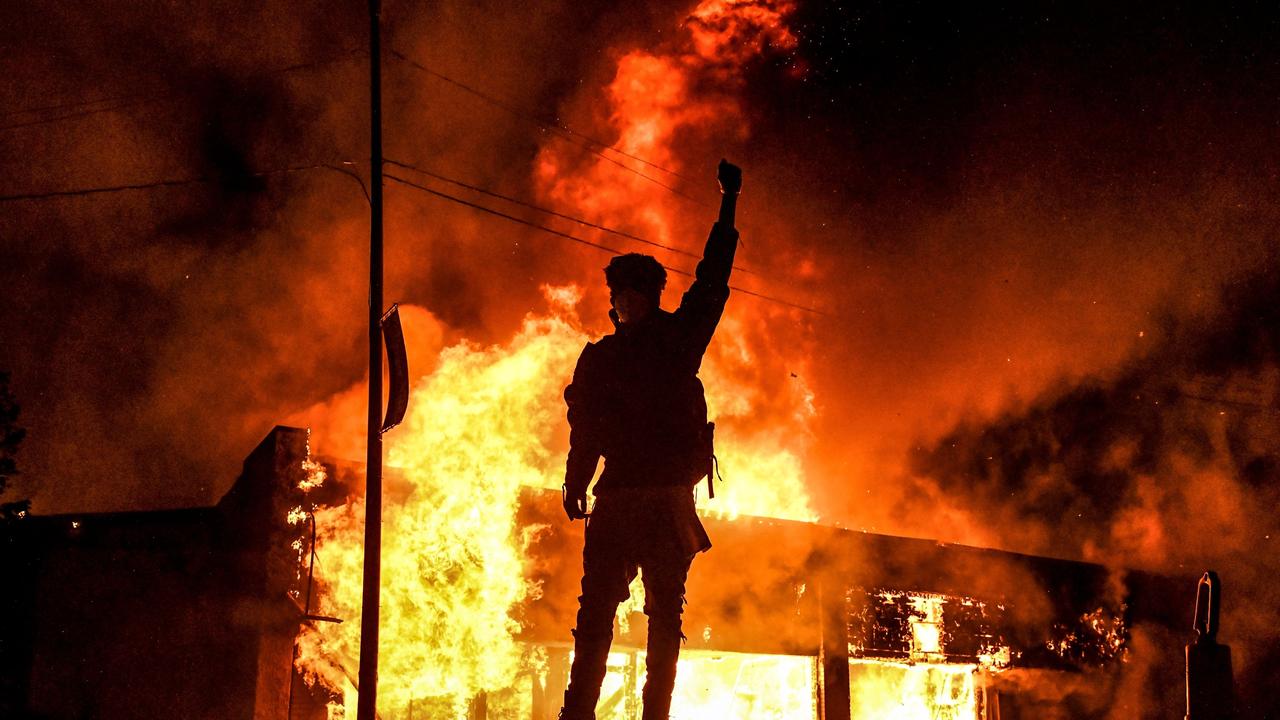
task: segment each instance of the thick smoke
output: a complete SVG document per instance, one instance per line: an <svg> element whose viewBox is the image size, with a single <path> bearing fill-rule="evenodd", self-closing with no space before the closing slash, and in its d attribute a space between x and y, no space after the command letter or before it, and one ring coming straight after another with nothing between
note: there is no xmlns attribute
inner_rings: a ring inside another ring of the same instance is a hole
<svg viewBox="0 0 1280 720"><path fill-rule="evenodd" d="M681 129L662 160L693 179L676 185L711 204L698 173L723 155L741 161L749 177L742 208L744 287L823 309L819 316L735 295L717 353L743 358L730 375L764 411L739 425L758 437L811 389L814 408L807 489L824 519L871 529L1181 571L1217 564L1231 587L1261 595L1270 566L1266 525L1275 494L1274 415L1250 405L1274 405L1273 315L1251 302L1274 284L1263 260L1276 228L1274 105L1278 83L1272 18L1166 6L1105 16L1094 9L861 7L855 11L802 2L787 23L796 45L754 65L726 52L713 73L688 89L695 100L742 93L713 133ZM0 101L14 109L99 98L138 100L118 110L0 131L2 194L196 177L211 181L180 188L4 205L0 218L0 370L9 370L28 432L13 489L43 513L209 504L227 488L243 455L273 426L360 382L364 371L366 205L355 181L329 169L250 178L246 170L347 161L361 174L367 141L363 5L228 2L190 7L49 2L37 13L6 6ZM536 164L556 142L523 112L611 135L604 94L623 56L661 54L692 2L600 7L538 3L517 9L437 2L426 8L387 4L389 46L522 109L514 115L390 57L386 69L387 156L584 215L573 194L551 193ZM508 341L546 284L583 284L582 318L592 332L606 331L597 253L389 184L387 297L430 309L428 348ZM633 231L696 251L713 211L663 195L667 234L634 201ZM1243 672L1268 667L1261 642L1241 646ZM1228 634L1267 631L1265 621L1229 614ZM46 112L5 116L5 126L56 116ZM716 24L696 19L689 27L714 34Z"/></svg>
<svg viewBox="0 0 1280 720"><path fill-rule="evenodd" d="M1273 546L1280 529L1274 510L1280 500L1280 462L1275 443L1280 431L1280 317L1275 300L1280 290L1280 273L1272 257L1250 274L1224 286L1217 308L1198 317L1165 316L1148 331L1151 348L1115 372L1053 387L1027 406L1009 410L993 419L963 422L914 455L912 470L938 494L988 523L996 543L1020 551L1085 559L1116 566L1141 568L1193 579L1205 568L1216 569L1224 578L1223 640L1235 646L1239 682L1250 717L1271 715L1273 703L1259 687L1279 669L1274 649L1280 641L1275 578L1280 569ZM1187 581L1184 600L1189 617L1195 586ZM1177 660L1177 645L1150 649Z"/></svg>
<svg viewBox="0 0 1280 720"><path fill-rule="evenodd" d="M24 474L14 493L32 497L39 513L211 504L226 490L242 457L275 423L361 379L365 365L367 206L353 179L326 168L252 178L250 171L329 162L367 175L367 37L363 6L229 3L203 9L55 3L36 13L8 7L3 24L12 34L2 58L4 107L24 108L120 97L119 109L5 130L0 138L3 194L203 177L210 182L163 189L6 204L0 225L3 238L0 368L10 369L30 438L19 461ZM426 304L458 335L482 341L509 336L526 310L539 304L539 284L578 278L575 249L402 187L387 187L387 299ZM646 28L619 16L594 17L542 3L533 14L490 12L466 4L432 5L429 11L402 5L386 7L386 45L535 113L550 112L608 44ZM528 163L542 137L535 122L502 111L388 56L385 71L386 155L528 198ZM104 107L95 105L5 116L5 124L20 124Z"/></svg>

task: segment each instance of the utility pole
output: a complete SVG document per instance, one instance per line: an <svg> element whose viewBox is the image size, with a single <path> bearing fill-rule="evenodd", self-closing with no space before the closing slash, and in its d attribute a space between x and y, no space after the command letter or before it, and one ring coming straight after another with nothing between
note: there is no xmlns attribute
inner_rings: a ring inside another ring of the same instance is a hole
<svg viewBox="0 0 1280 720"><path fill-rule="evenodd" d="M364 553L360 652L359 656L357 720L375 720L378 673L382 508L382 340L380 330L383 299L383 161L382 154L380 0L369 0L370 32L370 141L370 251L368 423L367 438Z"/></svg>

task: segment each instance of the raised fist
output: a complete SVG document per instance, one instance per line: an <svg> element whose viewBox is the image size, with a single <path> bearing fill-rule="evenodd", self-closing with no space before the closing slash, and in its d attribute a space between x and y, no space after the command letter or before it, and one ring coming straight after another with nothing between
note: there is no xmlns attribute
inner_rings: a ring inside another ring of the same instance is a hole
<svg viewBox="0 0 1280 720"><path fill-rule="evenodd" d="M722 159L718 165L717 176L722 193L735 195L741 193L742 181L742 172L740 168Z"/></svg>

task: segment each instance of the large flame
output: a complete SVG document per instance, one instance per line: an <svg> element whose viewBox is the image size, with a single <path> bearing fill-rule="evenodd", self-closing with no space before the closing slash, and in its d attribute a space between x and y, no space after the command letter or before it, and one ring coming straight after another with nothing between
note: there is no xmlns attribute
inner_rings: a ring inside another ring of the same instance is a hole
<svg viewBox="0 0 1280 720"><path fill-rule="evenodd" d="M727 718L737 720L811 720L817 715L817 699L813 685L817 658L699 651L684 651L678 663L678 682L672 699L671 716L675 718ZM611 652L600 702L596 709L597 720L630 720L642 703L644 651Z"/></svg>
<svg viewBox="0 0 1280 720"><path fill-rule="evenodd" d="M403 426L389 436L389 499L383 515L383 576L380 705L387 714L436 700L440 707L461 709L474 694L512 688L524 665L509 610L538 591L524 580L522 561L525 543L515 519L520 486L560 487L565 446L563 390L581 348L590 338L579 324L573 305L581 295L574 288L546 288L552 313L528 316L516 336L507 345L485 348L464 342L441 352L436 370L415 384L412 408ZM724 494L733 498L731 512L799 518L812 517L800 472L799 458L786 448L737 442L729 435L722 451L727 466L753 469L734 475ZM355 499L345 506L317 510L319 556L317 571L324 613L350 619L359 617L362 567L363 500ZM359 648L358 622L306 629L301 640L300 666L313 678L340 692L351 681ZM731 384L709 384L710 403L728 418L754 409ZM713 361L706 372L714 376L717 369Z"/></svg>
<svg viewBox="0 0 1280 720"><path fill-rule="evenodd" d="M615 226L677 249L676 253L642 246L678 272L690 272L693 261L677 251L696 253L714 212L694 206L678 190L689 185L676 145L681 134L694 134L716 145L748 134L737 96L742 64L770 49L791 49L797 42L784 23L793 5L771 0L703 0L685 21L683 34L659 50L634 49L621 55L614 77L605 89L604 123L617 151L586 155L570 144L544 144L534 165L537 189L552 203L578 208L591 220ZM808 366L805 349L787 345L795 332L795 316L751 299L732 299L710 351L703 375L711 414L718 426L717 441L730 489L711 511L727 514L760 514L812 520L802 477L801 460L815 412L812 394L802 379Z"/></svg>
<svg viewBox="0 0 1280 720"><path fill-rule="evenodd" d="M605 89L605 121L616 151L586 156L575 147L562 144L544 144L535 163L535 177L543 194L552 201L578 209L593 217L644 232L654 240L688 248L677 228L678 219L690 209L687 200L668 189L686 180L676 145L677 135L689 132L723 145L724 140L745 137L748 131L735 92L739 89L741 64L769 48L791 49L797 42L783 22L792 9L791 3L766 0L704 0L688 17L681 38L659 51L636 49L621 55L614 78Z"/></svg>
<svg viewBox="0 0 1280 720"><path fill-rule="evenodd" d="M956 665L906 664L863 661L850 662L852 718L856 720L966 720L977 717L976 682L976 665Z"/></svg>
<svg viewBox="0 0 1280 720"><path fill-rule="evenodd" d="M520 486L560 487L567 436L562 395L582 347L594 338L576 313L584 292L570 286L544 289L550 312L529 315L507 344L484 348L465 341L443 350L435 360L411 357L411 366L435 369L416 382L406 423L388 436L388 501L384 511L379 706L383 717L405 716L410 707L429 716L462 716L477 693L489 693L489 713L501 717L502 691L515 687L521 673L533 669L538 657L513 639L518 629L510 611L539 592L524 579L522 561L527 539L515 519ZM662 52L632 51L621 56L615 77L605 91L608 125L620 149L665 169L644 168L671 183L680 166L673 143L677 134L691 128L713 129L735 115L731 69L769 46L784 47L795 42L781 21L790 7L782 3L706 1L690 15L682 39ZM702 369L726 482L711 511L814 520L803 478L802 459L815 406L804 382L778 365L763 311L750 320L731 306ZM535 181L545 198L576 208L591 217L672 243L687 207L675 207L676 195L598 155L585 162L548 144L534 163ZM353 620L360 614L363 501L317 511L322 612ZM338 694L350 693L359 649L358 622L307 628L300 641L299 668ZM719 92L694 92L694 86L710 76L721 80ZM354 414L359 403L334 401L327 411ZM327 420L329 426L359 427L354 420ZM702 211L703 232L712 212Z"/></svg>

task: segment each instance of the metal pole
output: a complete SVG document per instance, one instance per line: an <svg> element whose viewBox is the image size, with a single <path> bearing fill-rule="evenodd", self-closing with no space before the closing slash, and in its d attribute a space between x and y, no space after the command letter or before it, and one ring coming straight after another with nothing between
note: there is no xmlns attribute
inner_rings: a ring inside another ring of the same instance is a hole
<svg viewBox="0 0 1280 720"><path fill-rule="evenodd" d="M1234 694L1231 652L1230 646L1219 644L1216 639L1220 622L1221 583L1216 572L1206 571L1198 584L1193 625L1197 638L1185 648L1186 670L1186 697L1187 705L1186 720L1227 720L1234 717Z"/></svg>
<svg viewBox="0 0 1280 720"><path fill-rule="evenodd" d="M371 119L370 224L369 365L365 532L357 720L375 720L378 672L381 528L382 518L382 346L379 323L382 312L383 252L383 172L381 117L381 83L380 0L370 0L370 115Z"/></svg>
<svg viewBox="0 0 1280 720"><path fill-rule="evenodd" d="M821 720L849 720L851 716L848 617L844 584L829 577L819 577L817 585L817 599L819 618L819 654L817 660L818 709Z"/></svg>

